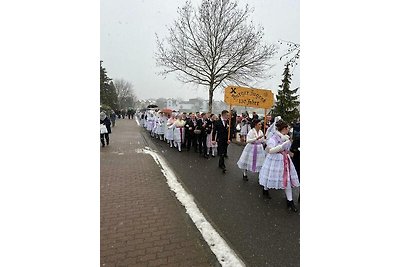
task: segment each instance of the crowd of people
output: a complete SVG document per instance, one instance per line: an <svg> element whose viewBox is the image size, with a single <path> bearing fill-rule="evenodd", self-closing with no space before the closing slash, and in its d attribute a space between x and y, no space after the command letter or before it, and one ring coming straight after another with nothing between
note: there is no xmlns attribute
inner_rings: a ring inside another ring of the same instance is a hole
<svg viewBox="0 0 400 267"><path fill-rule="evenodd" d="M236 165L243 171L243 180L248 181L247 172L258 173L260 186L262 186L263 194L270 200L269 189L284 190L287 200L287 208L294 212L299 211L293 201L292 187L299 187L300 155L300 126L299 121L290 125L278 116L274 118L273 122L265 133L263 129L263 123L254 112L251 117L243 113L242 118L239 122L231 111L224 110L219 114L194 112L190 113L168 112L168 113L152 109L136 113L141 126L147 130L152 137L167 142L171 148L180 152L193 150L204 158L219 156L218 166L226 173L225 160L228 156L227 149L235 135L236 123L240 123L240 132L241 142L247 143Z"/></svg>

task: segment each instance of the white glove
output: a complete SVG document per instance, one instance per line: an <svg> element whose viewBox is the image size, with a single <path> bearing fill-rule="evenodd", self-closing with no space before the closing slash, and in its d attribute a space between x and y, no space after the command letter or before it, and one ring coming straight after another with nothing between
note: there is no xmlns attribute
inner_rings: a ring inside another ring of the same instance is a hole
<svg viewBox="0 0 400 267"><path fill-rule="evenodd" d="M284 141L286 141L290 139L291 138L287 135L281 135L281 139Z"/></svg>
<svg viewBox="0 0 400 267"><path fill-rule="evenodd" d="M268 153L272 154L274 153L278 153L283 150L283 149L282 145L279 145L273 148L270 148L268 151Z"/></svg>
<svg viewBox="0 0 400 267"><path fill-rule="evenodd" d="M283 143L273 148L270 148L268 151L268 153L272 154L274 153L278 153L284 150L285 145L289 144L290 142L290 140L288 140Z"/></svg>

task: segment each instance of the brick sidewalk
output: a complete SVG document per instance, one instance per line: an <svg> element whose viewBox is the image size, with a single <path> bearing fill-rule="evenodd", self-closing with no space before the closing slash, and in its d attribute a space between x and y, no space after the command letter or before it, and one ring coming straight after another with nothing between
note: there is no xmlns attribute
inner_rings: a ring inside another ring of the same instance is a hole
<svg viewBox="0 0 400 267"><path fill-rule="evenodd" d="M137 126L135 120L122 119L117 121L110 137L110 145L100 149L101 170L100 195L101 214L100 227L100 260L101 266L219 266L218 262L183 208L170 190L162 173L150 155L136 153L135 149L145 147L144 140L140 133L142 129Z"/></svg>

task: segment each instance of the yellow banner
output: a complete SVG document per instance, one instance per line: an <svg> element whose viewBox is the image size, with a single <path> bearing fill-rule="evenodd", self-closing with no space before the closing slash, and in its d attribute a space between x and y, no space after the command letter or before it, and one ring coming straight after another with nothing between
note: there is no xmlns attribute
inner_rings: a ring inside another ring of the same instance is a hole
<svg viewBox="0 0 400 267"><path fill-rule="evenodd" d="M249 107L269 109L274 105L274 99L273 94L271 90L259 89L248 88L244 87L233 86L229 86L225 88L224 101L228 104L234 106L245 106Z"/></svg>

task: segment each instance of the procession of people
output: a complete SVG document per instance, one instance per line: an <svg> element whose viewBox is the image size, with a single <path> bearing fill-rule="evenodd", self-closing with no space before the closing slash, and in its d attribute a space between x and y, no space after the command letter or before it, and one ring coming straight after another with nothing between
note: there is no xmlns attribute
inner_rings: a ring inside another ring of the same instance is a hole
<svg viewBox="0 0 400 267"><path fill-rule="evenodd" d="M299 123L294 125L295 130L293 136L289 136L291 126L279 116L275 117L273 122L264 134L263 123L254 111L251 118L246 114L242 115L242 121L238 123L247 130L240 130L241 140L246 144L237 163L238 169L242 171L244 182L248 181L248 172L258 173L259 184L265 197L271 199L269 192L272 189L285 191L287 206L288 211L298 212L298 209L294 203L292 193L292 188L299 187L299 176L297 172L300 163L299 154L299 134L300 127ZM206 159L219 156L218 166L225 174L227 170L225 160L228 156L228 147L232 140L232 114L228 110L224 110L219 114L192 112L188 113L153 109L149 109L136 114L141 127L147 130L150 136L168 143L170 148L175 149L179 152L186 151L193 151ZM294 136L296 140L292 146Z"/></svg>

